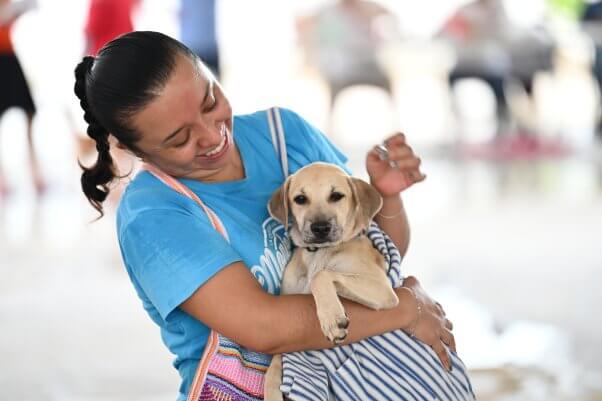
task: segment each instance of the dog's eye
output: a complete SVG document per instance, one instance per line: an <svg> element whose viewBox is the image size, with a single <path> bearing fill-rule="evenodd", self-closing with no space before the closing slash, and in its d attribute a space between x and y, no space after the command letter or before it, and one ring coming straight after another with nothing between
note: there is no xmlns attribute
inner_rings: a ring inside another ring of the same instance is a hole
<svg viewBox="0 0 602 401"><path fill-rule="evenodd" d="M299 195L293 198L294 202L299 205L303 205L303 204L307 203L308 200L306 196L302 195Z"/></svg>
<svg viewBox="0 0 602 401"><path fill-rule="evenodd" d="M330 194L329 201L334 202L336 202L342 199L345 195L339 192L334 192Z"/></svg>

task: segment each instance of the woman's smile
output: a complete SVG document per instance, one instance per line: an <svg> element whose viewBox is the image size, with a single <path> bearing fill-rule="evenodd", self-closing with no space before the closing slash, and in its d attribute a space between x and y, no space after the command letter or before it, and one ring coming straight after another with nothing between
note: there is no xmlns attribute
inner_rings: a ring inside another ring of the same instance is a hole
<svg viewBox="0 0 602 401"><path fill-rule="evenodd" d="M222 138L219 144L212 149L204 153L196 155L200 160L213 161L219 160L229 152L231 139L227 129L226 124L222 124L220 129L220 133Z"/></svg>

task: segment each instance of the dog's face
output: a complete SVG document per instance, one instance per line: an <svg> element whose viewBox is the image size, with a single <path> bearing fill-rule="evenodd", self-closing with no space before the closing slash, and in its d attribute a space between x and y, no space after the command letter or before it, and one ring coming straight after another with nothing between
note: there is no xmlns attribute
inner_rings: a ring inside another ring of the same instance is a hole
<svg viewBox="0 0 602 401"><path fill-rule="evenodd" d="M290 228L291 238L296 245L302 247L323 247L335 245L355 237L359 232L367 227L370 221L382 206L382 198L372 186L360 179L349 177L339 166L323 163L313 163L301 169L287 179L283 186L278 189L272 197L268 206L271 215L287 227L290 214L292 224Z"/></svg>

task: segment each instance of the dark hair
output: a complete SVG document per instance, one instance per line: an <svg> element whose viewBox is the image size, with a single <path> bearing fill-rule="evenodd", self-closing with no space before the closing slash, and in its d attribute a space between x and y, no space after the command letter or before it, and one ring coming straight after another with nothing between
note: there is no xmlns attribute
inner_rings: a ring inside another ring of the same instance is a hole
<svg viewBox="0 0 602 401"><path fill-rule="evenodd" d="M89 202L100 214L99 218L104 215L102 204L110 192L109 184L118 176L110 153L109 134L113 135L119 142L131 150L135 152L135 143L140 139L130 123L131 116L156 98L157 94L166 84L176 64L177 55L181 54L196 60L195 55L187 47L176 40L161 33L148 31L138 31L125 34L108 43L101 49L96 57L87 56L76 66L74 91L84 112L84 119L88 124L87 134L95 140L98 157L96 163L90 167L80 166L83 170L81 178L82 189Z"/></svg>

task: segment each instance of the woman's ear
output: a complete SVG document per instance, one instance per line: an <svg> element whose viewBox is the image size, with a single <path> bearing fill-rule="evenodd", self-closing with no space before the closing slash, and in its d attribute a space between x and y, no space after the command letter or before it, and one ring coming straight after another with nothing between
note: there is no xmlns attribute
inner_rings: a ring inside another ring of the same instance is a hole
<svg viewBox="0 0 602 401"><path fill-rule="evenodd" d="M283 224L285 228L288 228L288 216L289 212L288 197L288 191L290 184L290 177L286 179L283 185L276 190L272 196L268 204L268 210L271 216L278 221Z"/></svg>
<svg viewBox="0 0 602 401"><path fill-rule="evenodd" d="M381 209L383 201L381 196L373 186L361 179L350 177L349 180L356 203L355 229L363 229L367 228L373 218L378 212Z"/></svg>

